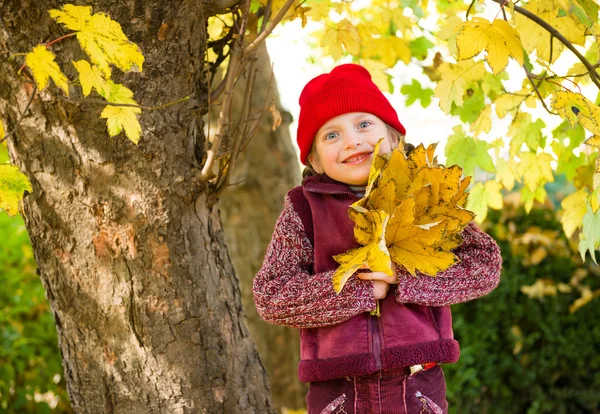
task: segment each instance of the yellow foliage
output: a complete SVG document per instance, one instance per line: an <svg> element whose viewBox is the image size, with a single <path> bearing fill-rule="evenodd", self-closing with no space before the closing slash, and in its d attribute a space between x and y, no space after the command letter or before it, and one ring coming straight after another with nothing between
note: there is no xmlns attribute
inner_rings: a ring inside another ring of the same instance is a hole
<svg viewBox="0 0 600 414"><path fill-rule="evenodd" d="M568 120L572 127L578 123L596 135L600 135L600 108L581 94L567 91L559 91L554 94L554 98L552 102L554 109L564 118Z"/></svg>
<svg viewBox="0 0 600 414"><path fill-rule="evenodd" d="M64 74L63 74L55 61L55 55L51 52L43 45L38 45L31 52L26 55L25 62L31 71L39 89L42 90L47 86L49 79L52 79L54 83L68 95L68 80Z"/></svg>
<svg viewBox="0 0 600 414"><path fill-rule="evenodd" d="M97 66L90 66L89 62L83 60L75 62L73 64L79 73L79 79L82 89L84 97L89 95L92 89L96 90L99 94L103 93L105 82L106 82L102 73Z"/></svg>
<svg viewBox="0 0 600 414"><path fill-rule="evenodd" d="M106 106L100 116L107 119L107 126L109 134L112 137L117 135L124 130L127 138L135 144L138 144L141 133L141 127L136 115L141 112L140 108L117 106Z"/></svg>
<svg viewBox="0 0 600 414"><path fill-rule="evenodd" d="M337 24L337 27L327 27L324 35L322 45L328 49L329 54L336 60L340 59L342 57L344 50L349 54L356 55L360 55L360 42L361 40L357 29L348 19L344 19Z"/></svg>
<svg viewBox="0 0 600 414"><path fill-rule="evenodd" d="M25 191L31 192L32 188L28 178L21 172L17 166L10 164L0 164L0 208L6 211L9 215L13 216L18 213L18 206L19 202L22 198Z"/></svg>
<svg viewBox="0 0 600 414"><path fill-rule="evenodd" d="M538 298L542 298L545 296L555 296L557 292L557 287L551 279L537 279L535 283L529 286L525 285L521 286L520 291L527 296L532 299Z"/></svg>
<svg viewBox="0 0 600 414"><path fill-rule="evenodd" d="M440 65L438 70L442 78L438 83L434 91L434 95L440 99L440 107L445 113L450 113L452 101L458 106L462 106L466 86L475 81L482 79L486 73L485 68L482 62L464 61L453 64L444 62Z"/></svg>
<svg viewBox="0 0 600 414"><path fill-rule="evenodd" d="M515 24L516 28L521 35L523 46L527 52L532 53L537 50L537 56L545 61L553 63L563 50L563 44L554 37L552 47L550 44L550 33L535 22L524 16L517 14L515 17ZM536 1L530 1L524 8L530 11L559 31L568 40L572 43L584 46L585 42L585 26L576 23L571 17L567 16L560 17L559 9L555 2L551 2L546 0L540 0ZM550 53L552 49L552 61L550 61Z"/></svg>
<svg viewBox="0 0 600 414"><path fill-rule="evenodd" d="M370 269L374 272L383 272L389 275L393 274L391 267L391 261L385 241L385 229L389 218L388 214L382 211L373 211L367 210L359 206L354 206L350 214L356 225L354 229L355 237L359 243L363 243L364 246L351 250L333 257L340 265L332 277L333 286L336 293L340 292L347 281L357 270L365 267Z"/></svg>
<svg viewBox="0 0 600 414"><path fill-rule="evenodd" d="M473 213L464 208L467 200L466 190L470 179L461 179L462 169L457 166L446 168L438 166L434 156L435 144L426 148L421 144L407 156L399 148L384 156L376 155L370 173L365 196L350 206L349 216L355 223L355 239L364 246L334 257L341 266L334 275L334 287L338 293L348 278L358 269L367 267L372 271L382 271L389 274L386 270L390 259L414 275L417 271L432 276L458 262L458 258L450 251L462 243L460 232L474 217ZM378 155L379 143L374 152Z"/></svg>
<svg viewBox="0 0 600 414"><path fill-rule="evenodd" d="M129 41L122 31L120 24L114 21L108 16L102 13L91 14L92 10L91 6L75 6L67 3L61 10L55 9L49 11L51 17L69 29L77 32L77 38L82 48L87 54L91 60L104 74L108 78L111 72L110 65L114 65L123 71L142 71L144 57L136 44Z"/></svg>
<svg viewBox="0 0 600 414"><path fill-rule="evenodd" d="M523 58L522 47L519 33L506 21L499 19L494 20L491 24L486 18L476 17L471 20L463 23L456 38L456 45L458 52L458 60L464 60L472 58L485 50L487 53L485 58L492 70L494 74L498 74L506 68L510 56L521 65L523 64Z"/></svg>
<svg viewBox="0 0 600 414"><path fill-rule="evenodd" d="M531 192L535 192L537 188L542 186L548 182L553 182L554 178L550 162L554 159L549 153L536 154L532 152L523 152L518 156L522 159L518 166L519 173L523 178L524 184Z"/></svg>
<svg viewBox="0 0 600 414"><path fill-rule="evenodd" d="M580 189L566 197L562 200L561 205L563 212L561 219L562 226L567 237L571 237L575 230L581 227L586 210L586 200L589 194L585 191Z"/></svg>

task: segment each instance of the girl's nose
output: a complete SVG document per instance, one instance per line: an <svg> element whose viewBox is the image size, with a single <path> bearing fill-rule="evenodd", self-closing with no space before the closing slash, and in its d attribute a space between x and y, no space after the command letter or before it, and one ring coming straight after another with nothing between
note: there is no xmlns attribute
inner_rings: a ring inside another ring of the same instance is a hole
<svg viewBox="0 0 600 414"><path fill-rule="evenodd" d="M362 143L362 139L359 134L355 131L351 131L345 135L345 147L348 149L355 148L361 145Z"/></svg>

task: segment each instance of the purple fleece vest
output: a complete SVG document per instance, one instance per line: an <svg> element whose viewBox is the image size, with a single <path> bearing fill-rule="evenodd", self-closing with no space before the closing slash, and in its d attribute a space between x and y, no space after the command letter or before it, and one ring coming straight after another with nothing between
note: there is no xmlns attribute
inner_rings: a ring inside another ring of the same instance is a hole
<svg viewBox="0 0 600 414"><path fill-rule="evenodd" d="M350 376L366 375L382 369L398 368L429 362L456 362L460 356L458 342L453 339L451 311L449 307L429 307L406 303L401 305L396 301L393 287L385 299L380 302L381 318L364 313L336 325L301 330L301 361L299 365L299 375L301 382L320 381ZM308 177L302 185L291 190L289 196L295 210L299 214L307 235L314 247L314 273L334 270L339 266L331 257L358 246L353 235L353 223L347 215L349 205L358 199L348 186L323 175Z"/></svg>

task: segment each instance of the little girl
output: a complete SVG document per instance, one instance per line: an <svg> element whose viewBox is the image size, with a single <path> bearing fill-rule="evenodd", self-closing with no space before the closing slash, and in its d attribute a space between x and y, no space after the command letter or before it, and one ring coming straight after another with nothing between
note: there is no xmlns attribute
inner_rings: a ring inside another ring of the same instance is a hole
<svg viewBox="0 0 600 414"><path fill-rule="evenodd" d="M446 386L440 363L452 363L459 359L459 344L453 337L450 305L471 300L489 293L499 282L501 259L498 245L472 222L461 232L464 242L453 251L462 261L432 278L421 273L414 277L397 265L393 276L375 272L359 271L349 279L339 295L334 292L331 278L339 264L331 257L359 246L353 235L353 223L348 216L348 206L364 195L376 143L384 137L378 151L383 154L404 143L405 130L391 104L372 81L369 72L359 65L345 64L315 78L306 85L300 97L301 108L297 137L301 160L312 172L303 182L288 193L283 211L278 220L261 269L253 280L256 309L265 321L301 329L299 378L311 384L307 397L308 413L432 413L447 413ZM381 317L370 315L379 299Z"/></svg>

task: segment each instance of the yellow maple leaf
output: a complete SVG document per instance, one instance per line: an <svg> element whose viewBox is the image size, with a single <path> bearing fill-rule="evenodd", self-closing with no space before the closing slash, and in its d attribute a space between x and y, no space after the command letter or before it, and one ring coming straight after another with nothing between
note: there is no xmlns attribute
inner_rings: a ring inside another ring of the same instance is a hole
<svg viewBox="0 0 600 414"><path fill-rule="evenodd" d="M539 187L543 187L545 183L554 181L554 177L551 165L553 158L549 153L542 153L538 154L531 152L523 152L519 154L521 161L518 166L518 172L523 177L523 181L526 187L534 194Z"/></svg>
<svg viewBox="0 0 600 414"><path fill-rule="evenodd" d="M562 216L560 220L562 224L565 233L569 238L579 228L581 228L586 211L586 200L589 194L585 191L580 189L566 197L561 202L561 206L563 210Z"/></svg>
<svg viewBox="0 0 600 414"><path fill-rule="evenodd" d="M501 209L503 205L503 200L500 192L501 186L499 182L492 180L485 183L478 182L470 191L470 196L467 204L467 208L475 213L475 220L479 223L483 222L487 216L488 208Z"/></svg>
<svg viewBox="0 0 600 414"><path fill-rule="evenodd" d="M88 96L92 89L95 89L100 94L102 94L104 90L105 79L102 73L97 66L90 66L89 62L82 60L76 61L78 62L72 61L73 64L79 73L79 79L82 89L84 97Z"/></svg>
<svg viewBox="0 0 600 414"><path fill-rule="evenodd" d="M444 17L443 22L439 22L441 26L443 23L442 29L438 32L437 37L443 40L448 40L448 50L450 54L454 56L457 52L456 45L456 38L462 26L463 22L458 16L451 16L449 17Z"/></svg>
<svg viewBox="0 0 600 414"><path fill-rule="evenodd" d="M109 134L112 137L118 135L124 130L127 138L135 144L138 144L141 133L141 126L136 115L142 111L138 108L132 107L114 106L110 105L105 107L100 116L107 119L107 126Z"/></svg>
<svg viewBox="0 0 600 414"><path fill-rule="evenodd" d="M27 176L21 172L17 166L8 163L4 164L0 164L0 208L6 211L9 215L13 216L18 213L18 206L19 202L23 197L25 191L31 192L32 188Z"/></svg>
<svg viewBox="0 0 600 414"><path fill-rule="evenodd" d="M68 4L63 6L61 10L55 9L49 11L51 17L69 29L77 32L77 38L82 48L90 58L93 63L98 66L106 77L110 77L110 65L114 65L123 71L141 71L143 66L144 58L138 46L129 40L122 31L120 24L114 21L108 16L102 13L91 14L92 10L91 6L76 6Z"/></svg>
<svg viewBox="0 0 600 414"><path fill-rule="evenodd" d="M390 256L393 261L414 275L418 271L432 276L456 263L459 259L450 251L462 243L461 231L475 215L464 208L467 201L467 188L471 178L461 179L462 169L457 166L447 168L438 165L435 155L436 144L425 147L421 144L407 155L398 147L389 154L376 156L371 169L365 196L350 206L349 217L355 222L354 233L355 239L364 246L334 257L340 264L334 283L336 290L358 269L368 266L373 272L375 265L365 265L369 261L379 260L376 266L385 270ZM386 241L382 247L382 235ZM378 146L374 151L378 155Z"/></svg>
<svg viewBox="0 0 600 414"><path fill-rule="evenodd" d="M360 54L360 43L361 41L359 33L356 27L347 19L342 19L337 25L337 27L327 27L323 37L323 46L327 47L328 52L335 61L342 57L344 50L348 53L356 56Z"/></svg>
<svg viewBox="0 0 600 414"><path fill-rule="evenodd" d="M392 276L391 262L384 236L387 223L389 219L389 215L382 211L374 211L365 209L359 206L354 206L352 218L354 219L357 225L354 230L357 241L365 243L362 247L350 250L346 252L333 257L340 265L332 277L333 286L336 293L340 292L347 281L357 270L365 267L374 272L382 272Z"/></svg>
<svg viewBox="0 0 600 414"><path fill-rule="evenodd" d="M398 207L390 219L386 231L386 239L390 256L394 262L400 264L411 274L415 275L417 270L425 274L432 276L458 262L458 258L452 253L436 246L442 239L445 228L443 223L431 223L419 225L414 225L414 198L406 198Z"/></svg>
<svg viewBox="0 0 600 414"><path fill-rule="evenodd" d="M463 23L456 38L456 45L458 52L458 60L464 60L469 59L477 55L483 51L487 51L485 59L491 67L493 73L497 74L503 71L508 64L509 56L517 61L519 65L523 65L523 55L522 46L519 34L509 23L501 19L497 19L490 23L487 19L479 17L475 17L471 20Z"/></svg>
<svg viewBox="0 0 600 414"><path fill-rule="evenodd" d="M497 114L499 118L503 118L510 113L514 115L517 111L520 105L529 98L530 94L526 91L521 91L516 93L507 93L503 94L496 98L494 102Z"/></svg>
<svg viewBox="0 0 600 414"><path fill-rule="evenodd" d="M489 133L492 127L491 110L491 105L487 104L482 112L480 113L475 122L471 124L471 128L470 129L476 137L482 133Z"/></svg>
<svg viewBox="0 0 600 414"><path fill-rule="evenodd" d="M434 91L434 95L440 99L440 106L444 112L449 113L453 102L458 106L462 106L466 86L472 82L477 81L484 77L486 73L483 62L461 61L456 64L452 64L445 62L440 65L438 70L442 79L438 83Z"/></svg>
<svg viewBox="0 0 600 414"><path fill-rule="evenodd" d="M519 174L518 171L518 166L511 156L507 162L504 158L498 158L496 165L496 180L500 182L504 188L505 188L509 191L513 190L515 183L518 179Z"/></svg>
<svg viewBox="0 0 600 414"><path fill-rule="evenodd" d="M567 91L560 91L555 93L552 102L553 108L574 127L578 123L596 135L600 135L600 108L581 94Z"/></svg>
<svg viewBox="0 0 600 414"><path fill-rule="evenodd" d="M598 150L600 150L600 135L597 134L593 136L587 139L586 139L584 143L590 146L594 147ZM596 160L596 172L600 174L600 155L599 155Z"/></svg>
<svg viewBox="0 0 600 414"><path fill-rule="evenodd" d="M54 83L68 95L68 79L61 71L58 65L55 61L55 55L51 52L43 45L37 45L32 51L26 55L25 62L31 71L38 87L38 89L42 90L47 86L49 79L52 79Z"/></svg>
<svg viewBox="0 0 600 414"><path fill-rule="evenodd" d="M562 43L554 37L551 44L551 34L537 23L527 17L517 14L515 16L515 24L516 28L521 35L522 44L526 51L530 53L537 51L537 55L546 62L554 62L561 54L564 47ZM530 11L544 21L561 33L566 39L572 43L584 46L585 42L585 26L578 24L568 15L561 15L558 5L554 2L544 1L531 2L523 7ZM549 60L552 53L552 61Z"/></svg>

